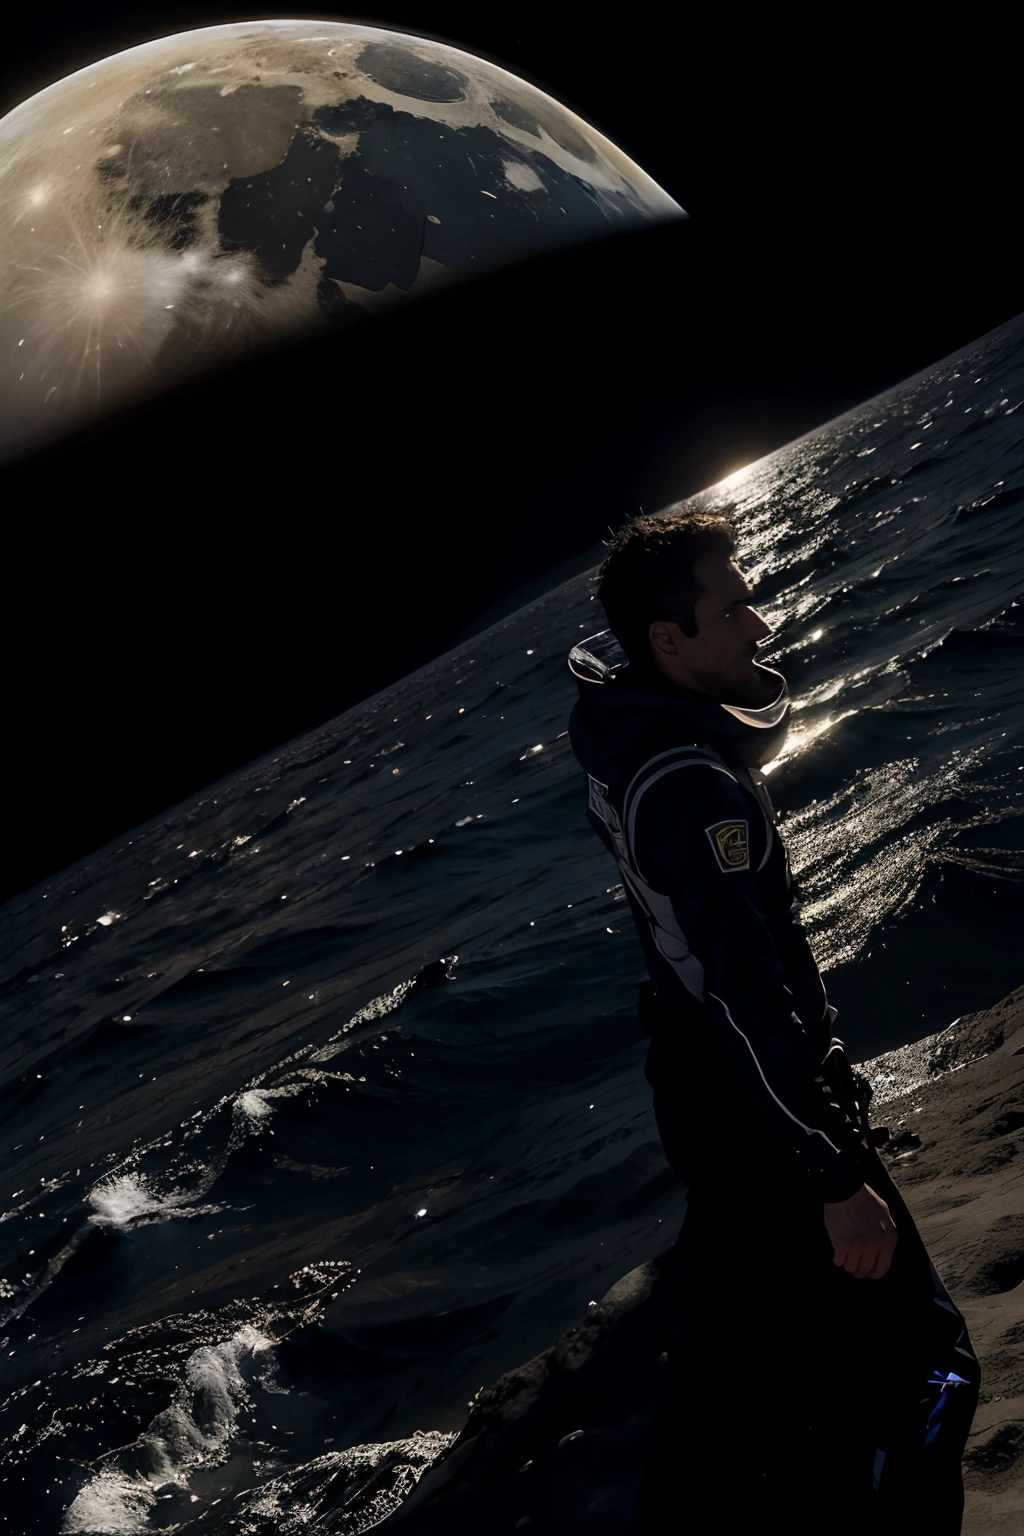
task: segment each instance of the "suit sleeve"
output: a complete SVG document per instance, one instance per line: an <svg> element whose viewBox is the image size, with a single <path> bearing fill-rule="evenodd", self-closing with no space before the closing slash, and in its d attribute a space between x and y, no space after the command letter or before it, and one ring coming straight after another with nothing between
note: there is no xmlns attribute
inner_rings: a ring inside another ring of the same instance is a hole
<svg viewBox="0 0 1024 1536"><path fill-rule="evenodd" d="M651 887L667 895L684 941L699 968L688 962L689 985L702 980L706 1020L727 1048L755 1106L763 1132L798 1152L819 1184L822 1201L840 1201L854 1194L864 1181L857 1133L823 1077L820 1058L796 1010L785 967L765 911L750 852L750 806L734 780L708 763L688 768L682 793L678 774L668 774L644 793L636 819L633 850L639 870ZM781 933L799 928L792 910L784 918Z"/></svg>

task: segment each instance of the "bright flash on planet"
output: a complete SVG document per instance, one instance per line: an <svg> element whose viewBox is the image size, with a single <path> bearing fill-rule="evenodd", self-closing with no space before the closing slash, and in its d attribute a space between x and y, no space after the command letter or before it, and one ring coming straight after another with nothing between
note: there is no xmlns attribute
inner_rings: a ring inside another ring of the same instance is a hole
<svg viewBox="0 0 1024 1536"><path fill-rule="evenodd" d="M39 238L33 261L18 265L20 281L4 307L8 316L23 319L26 380L48 398L55 394L74 406L95 404L107 390L122 391L137 377L139 367L150 368L175 327L191 339L212 347L264 309L254 263L236 255L179 253L168 246L162 230L138 215L122 212L89 227L77 221L71 209ZM31 200L45 201L45 189L36 188Z"/></svg>
<svg viewBox="0 0 1024 1536"><path fill-rule="evenodd" d="M118 198L118 188L99 198L74 189L57 194L49 179L30 184L15 207L14 224L28 226L19 234L18 259L10 259L0 305L0 332L14 330L19 355L8 425L17 432L16 416L26 425L44 407L70 421L128 393L157 370L168 378L177 365L166 356L169 340L178 358L212 357L258 330L295 327L288 303L268 289L252 254L221 249L214 229L204 229L201 215L188 249L181 251L172 212L158 217L137 199ZM104 154L120 153L121 144L110 144Z"/></svg>
<svg viewBox="0 0 1024 1536"><path fill-rule="evenodd" d="M744 478L753 467L750 463L730 473L718 482L719 486L733 488Z"/></svg>

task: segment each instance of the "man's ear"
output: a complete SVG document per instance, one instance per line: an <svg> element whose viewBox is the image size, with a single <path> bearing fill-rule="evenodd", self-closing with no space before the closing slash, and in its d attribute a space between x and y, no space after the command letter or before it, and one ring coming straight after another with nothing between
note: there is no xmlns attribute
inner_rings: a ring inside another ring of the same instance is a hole
<svg viewBox="0 0 1024 1536"><path fill-rule="evenodd" d="M664 654L675 655L679 654L679 627L671 621L653 621L649 629L649 639L654 648Z"/></svg>

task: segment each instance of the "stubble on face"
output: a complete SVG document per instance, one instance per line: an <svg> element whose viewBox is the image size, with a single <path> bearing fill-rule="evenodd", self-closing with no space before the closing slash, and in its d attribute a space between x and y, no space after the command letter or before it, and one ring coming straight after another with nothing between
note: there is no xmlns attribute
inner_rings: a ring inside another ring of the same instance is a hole
<svg viewBox="0 0 1024 1536"><path fill-rule="evenodd" d="M692 670L700 677L702 687L725 702L764 708L778 693L778 683L755 663L761 641L770 631L758 614L750 615L756 598L752 587L733 560L710 556L696 563L695 572L704 592L696 607L698 630L709 642L706 654L691 661Z"/></svg>

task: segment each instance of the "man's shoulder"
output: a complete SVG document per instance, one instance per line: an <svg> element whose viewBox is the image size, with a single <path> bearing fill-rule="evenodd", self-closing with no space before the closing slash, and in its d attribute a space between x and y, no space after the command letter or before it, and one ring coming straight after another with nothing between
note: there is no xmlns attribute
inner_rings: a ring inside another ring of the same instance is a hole
<svg viewBox="0 0 1024 1536"><path fill-rule="evenodd" d="M738 772L708 743L695 742L688 744L676 744L645 756L643 761L635 764L623 792L623 808L626 814L637 813L642 804L645 808L698 804L710 800L743 800L744 792Z"/></svg>
<svg viewBox="0 0 1024 1536"><path fill-rule="evenodd" d="M671 857L672 851L681 847L695 835L702 838L705 832L736 824L747 827L751 816L751 792L744 788L738 772L708 745L695 745L688 748L674 748L645 761L634 774L623 800L623 819L629 843L638 852L642 847L649 859L652 852Z"/></svg>

